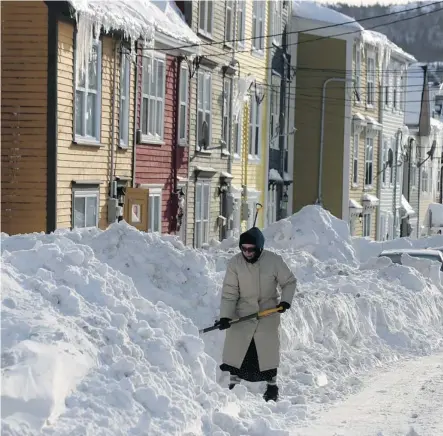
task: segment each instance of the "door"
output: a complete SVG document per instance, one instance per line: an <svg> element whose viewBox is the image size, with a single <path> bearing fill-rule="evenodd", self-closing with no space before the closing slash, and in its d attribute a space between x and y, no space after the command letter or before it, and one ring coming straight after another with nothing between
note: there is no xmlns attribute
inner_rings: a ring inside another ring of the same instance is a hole
<svg viewBox="0 0 443 436"><path fill-rule="evenodd" d="M127 223L135 227L139 230L146 232L148 231L148 213L149 193L149 189L135 188L126 188L125 196L124 213L123 217Z"/></svg>

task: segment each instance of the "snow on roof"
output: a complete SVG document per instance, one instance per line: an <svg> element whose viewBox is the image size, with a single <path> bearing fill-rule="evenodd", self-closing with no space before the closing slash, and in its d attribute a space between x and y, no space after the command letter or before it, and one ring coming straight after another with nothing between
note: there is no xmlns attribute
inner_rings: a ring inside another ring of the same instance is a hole
<svg viewBox="0 0 443 436"><path fill-rule="evenodd" d="M387 36L379 32L364 29L362 32L362 38L365 43L376 46L377 47L387 54L387 61L389 61L390 55L395 54L403 58L408 61L413 62L417 62L414 56L406 52L387 38Z"/></svg>
<svg viewBox="0 0 443 436"><path fill-rule="evenodd" d="M360 31L364 30L362 26L352 18L344 14L311 1L306 0L293 0L292 7L292 16L297 17L339 25L341 25Z"/></svg>
<svg viewBox="0 0 443 436"><path fill-rule="evenodd" d="M185 22L175 5L173 1L167 0L160 1L140 0L109 0L105 2L101 0L67 0L75 10L78 28L76 49L78 62L77 67L77 73L83 72L87 62L87 54L91 52L91 47L94 37L98 39L102 27L107 32L113 30L122 31L127 38L132 40L133 45L136 40L141 39L147 44L153 45L156 31L185 45L195 44L199 45L201 41ZM198 45L194 51L198 53Z"/></svg>
<svg viewBox="0 0 443 436"><path fill-rule="evenodd" d="M405 124L409 126L418 126L419 122L423 87L424 73L421 63L417 63L410 65L407 71L407 90L405 98Z"/></svg>

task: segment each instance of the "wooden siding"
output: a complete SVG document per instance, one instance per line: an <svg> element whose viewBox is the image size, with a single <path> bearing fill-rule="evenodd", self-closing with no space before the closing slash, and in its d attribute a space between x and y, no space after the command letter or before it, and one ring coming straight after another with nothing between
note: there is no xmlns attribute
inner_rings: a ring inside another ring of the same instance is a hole
<svg viewBox="0 0 443 436"><path fill-rule="evenodd" d="M298 38L297 59L297 70L295 100L290 103L295 105L295 120L297 131L295 135L293 213L297 212L306 205L314 204L318 195L318 168L319 162L322 89L324 81L332 77L338 77L345 78L346 68L346 41L331 38L327 39L320 39L316 36L300 33ZM322 189L324 207L337 217L342 218L342 197L344 141L344 124L350 120L345 120L345 106L346 100L344 84L333 82L328 85L325 104L323 168L323 178ZM322 52L322 56L317 55Z"/></svg>
<svg viewBox="0 0 443 436"><path fill-rule="evenodd" d="M166 86L164 114L164 143L160 145L138 144L136 150L136 183L162 185L162 233L168 233L175 232L176 198L174 191L175 162L177 162L177 177L187 179L188 153L187 147L177 147L177 111L178 99L177 80L179 71L178 67L179 63L176 57L166 56ZM138 71L139 83L137 94L137 118L138 128L141 128L142 75L142 70L140 67ZM140 49L139 54L142 54Z"/></svg>
<svg viewBox="0 0 443 436"><path fill-rule="evenodd" d="M223 81L222 66L229 63L232 55L224 49L223 44L215 44L215 46L207 45L202 46L202 55L209 55L208 59L218 63L212 71L212 133L210 149L212 150L211 154L198 152L196 146L197 120L197 71L190 82L190 134L189 151L190 155L189 178L186 219L187 233L186 241L188 245L194 245L194 237L195 185L195 170L196 166L210 167L216 169L217 173L211 179L210 231L209 238L220 239L220 229L217 223L217 218L220 214L220 198L218 194L218 188L220 184L220 173L228 170L228 157L221 154L220 143L222 131ZM213 10L213 41L221 41L225 40L225 1L216 1L212 2ZM199 1L193 0L192 5L192 29L198 34ZM199 35L203 42L211 42L203 36Z"/></svg>
<svg viewBox="0 0 443 436"><path fill-rule="evenodd" d="M364 116L369 116L379 122L379 113L381 90L378 58L379 54L378 49L368 45L361 50L361 85L360 89L361 103L356 103L354 96L347 98L352 98L352 115L358 113ZM351 129L350 178L350 194L348 198L353 199L362 204L362 198L365 192L378 197L378 189L379 177L377 174L379 166L379 147L382 134L381 132L374 137L373 148L373 181L372 188L368 189L364 187L365 175L365 158L366 130L362 130L359 139L358 180L358 184L355 187L352 182L353 152L353 129ZM367 83L367 54L368 50L372 50L375 54L375 98L373 107L367 107L366 102L367 93L366 89ZM371 238L376 239L377 219L377 215L376 210L372 211L371 228ZM363 236L363 221L355 220L355 229L354 236ZM353 71L355 71L355 51L353 51ZM357 44L361 43L357 40Z"/></svg>
<svg viewBox="0 0 443 436"><path fill-rule="evenodd" d="M100 180L99 228L104 228L108 227L107 214L107 204L110 176L111 153L112 99L115 94L115 107L114 145L117 150L115 154L115 176L125 178L131 178L132 172L132 152L134 81L133 66L131 66L130 95L130 113L129 128L130 136L128 149L118 149L117 144L119 140L119 111L120 55L117 53L115 93L113 91L114 58L115 44L111 37L105 36L101 38L102 46L102 77L101 107L101 131L100 146L78 145L73 143L74 131L75 90L74 85L74 26L60 21L59 25L58 66L58 121L57 130L58 138L57 145L58 149L57 164L58 169L57 180L57 228L70 228L72 224L72 180Z"/></svg>
<svg viewBox="0 0 443 436"><path fill-rule="evenodd" d="M263 56L252 52L252 39L253 31L252 27L253 5L253 0L246 0L245 5L245 37L244 46L237 47L238 51L235 57L239 60L241 67L241 76L244 77L251 75L255 78L258 84L264 84L263 89L266 96L260 104L261 114L260 160L249 159L249 104L245 104L243 112L242 135L242 152L241 159L234 159L232 169L233 179L232 184L239 188L244 185L255 190L260 192L259 202L264 205L265 193L267 187L265 185L267 166L267 157L269 143L268 136L269 87L266 86L268 71L267 67L271 50L265 48L270 45L270 41L266 38L264 42L265 49ZM265 16L264 21L265 25L264 34L267 36L269 27L269 3L266 2ZM258 227L263 227L264 224L265 208L258 215L257 223ZM242 231L246 230L247 221L242 221Z"/></svg>
<svg viewBox="0 0 443 436"><path fill-rule="evenodd" d="M48 8L43 1L2 1L1 6L2 21L1 36L1 133L2 153L1 176L1 195L2 199L1 216L2 231L11 234L46 231L47 197L47 116Z"/></svg>

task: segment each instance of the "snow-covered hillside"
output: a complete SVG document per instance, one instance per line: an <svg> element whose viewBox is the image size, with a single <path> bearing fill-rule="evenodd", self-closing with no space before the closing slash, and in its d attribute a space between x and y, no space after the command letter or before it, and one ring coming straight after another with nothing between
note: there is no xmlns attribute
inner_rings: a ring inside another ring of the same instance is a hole
<svg viewBox="0 0 443 436"><path fill-rule="evenodd" d="M238 250L236 241L228 241L206 250L195 250L184 247L175 237L141 233L122 222L105 230L59 231L50 235L36 234L10 237L2 234L2 435L130 436L143 435L209 435L214 436L243 435L290 436L313 412L312 404L330 404L361 387L361 378L370 370L406 357L433 354L443 347L443 293L439 273L427 275L428 268L393 265L388 259L367 259L360 256L364 242L350 238L346 224L316 206L307 206L297 214L266 228L267 248L279 251L299 278L302 295L295 300L291 310L282 315L282 364L278 375L282 398L278 403L265 403L262 398L263 385L245 384L228 391L226 376L218 370L224 333L215 330L199 338L198 329L212 324L217 317L221 287L227 260ZM443 235L419 244L443 245Z"/></svg>

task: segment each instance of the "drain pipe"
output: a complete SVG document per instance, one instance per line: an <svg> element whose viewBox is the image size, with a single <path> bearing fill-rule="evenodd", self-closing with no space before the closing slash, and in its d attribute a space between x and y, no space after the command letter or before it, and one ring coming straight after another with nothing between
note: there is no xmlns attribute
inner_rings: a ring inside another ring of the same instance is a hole
<svg viewBox="0 0 443 436"><path fill-rule="evenodd" d="M111 114L111 159L110 166L109 195L112 199L116 197L116 189L114 189L115 171L115 117L116 95L116 60L118 53L119 44L116 40L114 47L113 71L112 86Z"/></svg>
<svg viewBox="0 0 443 436"><path fill-rule="evenodd" d="M396 239L398 234L397 231L397 189L398 167L398 158L399 144L402 139L402 135L403 135L401 130L398 130L396 137L396 146L394 162L394 181L393 204L393 217L394 215L393 224L393 239Z"/></svg>
<svg viewBox="0 0 443 436"><path fill-rule="evenodd" d="M318 172L319 170L318 179L318 196L315 204L319 205L323 208L322 189L322 180L323 160L324 138L324 129L325 107L325 102L326 88L329 82L346 82L346 78L327 78L323 84L322 95L322 101L321 124L320 150L319 155L319 165Z"/></svg>

